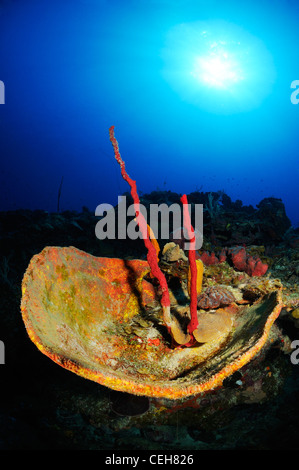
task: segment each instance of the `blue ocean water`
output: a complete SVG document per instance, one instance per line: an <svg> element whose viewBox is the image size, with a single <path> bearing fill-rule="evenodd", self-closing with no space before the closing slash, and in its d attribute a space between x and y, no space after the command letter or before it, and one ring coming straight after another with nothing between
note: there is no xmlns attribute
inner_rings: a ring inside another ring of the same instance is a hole
<svg viewBox="0 0 299 470"><path fill-rule="evenodd" d="M0 3L0 79L5 86L5 104L0 106L0 183L1 187L0 210L31 209L57 210L57 197L62 178L60 208L79 210L85 205L93 212L100 203L116 204L119 195L128 190L127 184L122 180L109 138L109 127L113 125L129 175L136 180L139 193L145 193L160 189L182 193L224 190L233 200L240 199L246 204L257 205L264 197L282 198L293 225L298 226L298 148L299 108L296 91L299 78L298 24L299 6L294 0L235 1L155 0L83 0L21 1L12 0Z"/></svg>

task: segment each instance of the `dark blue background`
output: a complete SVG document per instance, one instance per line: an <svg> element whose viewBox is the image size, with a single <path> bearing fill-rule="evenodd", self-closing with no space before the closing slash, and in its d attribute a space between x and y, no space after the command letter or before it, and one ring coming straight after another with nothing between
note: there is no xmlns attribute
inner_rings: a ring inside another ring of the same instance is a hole
<svg viewBox="0 0 299 470"><path fill-rule="evenodd" d="M109 126L114 125L122 156L129 174L135 179L140 193L160 189L186 193L199 189L206 191L224 190L233 200L242 199L243 203L256 205L262 198L272 196L282 198L293 224L298 226L298 155L299 107L291 103L291 82L299 78L298 18L299 8L294 1L221 1L171 0L81 1L77 0L27 1L13 1L0 2L0 78L5 84L5 105L0 105L0 148L1 162L0 177L1 193L0 210L12 210L22 208L56 211L59 184L64 176L60 202L61 209L80 209L85 205L93 212L98 204L106 202L116 204L117 196L128 189L120 174L109 139ZM257 108L238 113L221 114L207 111L184 99L169 84L162 73L166 65L163 54L169 32L179 24L218 19L237 25L263 42L272 57L276 72L273 88Z"/></svg>

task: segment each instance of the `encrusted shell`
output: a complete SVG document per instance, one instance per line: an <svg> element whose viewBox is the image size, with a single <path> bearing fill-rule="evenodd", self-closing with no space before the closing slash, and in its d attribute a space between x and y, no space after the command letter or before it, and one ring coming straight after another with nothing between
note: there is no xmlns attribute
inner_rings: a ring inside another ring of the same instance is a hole
<svg viewBox="0 0 299 470"><path fill-rule="evenodd" d="M172 347L166 329L162 323L162 313L151 320L147 307L158 299L154 285L144 279L150 268L146 261L108 258L97 258L75 248L46 247L42 252L32 258L23 279L21 308L23 320L30 338L40 351L61 366L77 374L112 389L139 395L177 399L192 396L220 386L224 379L250 361L266 344L271 327L281 310L281 294L279 290L260 298L253 305L239 306L234 303L213 317L214 329L207 342L200 342L192 347ZM206 339L199 335L208 334L208 324L206 318L201 324L206 326L202 331L198 330L198 341ZM146 316L146 327L143 334L140 318Z"/></svg>

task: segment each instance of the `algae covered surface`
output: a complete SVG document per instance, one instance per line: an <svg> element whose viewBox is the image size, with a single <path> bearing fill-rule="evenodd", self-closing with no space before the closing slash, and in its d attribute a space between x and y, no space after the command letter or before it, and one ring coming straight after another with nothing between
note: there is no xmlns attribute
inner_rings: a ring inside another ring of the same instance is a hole
<svg viewBox="0 0 299 470"><path fill-rule="evenodd" d="M258 255L270 266L265 277L251 277L238 271L227 262L221 266L216 264L205 267L203 289L217 285L228 288L237 298L241 282L243 295L253 302L263 293L268 294L280 288L284 306L271 331L267 344L253 360L225 379L222 386L208 392L173 401L167 398L137 396L112 389L79 376L59 366L38 351L28 337L20 312L22 280L31 258L42 251L45 246L73 246L96 257L127 259L146 259L142 242L100 241L91 236L98 218L85 209L82 213L70 212L55 214L39 211L19 211L0 214L1 228L1 339L5 346L5 364L1 365L0 449L74 449L123 450L132 448L155 450L188 449L192 450L251 449L297 449L296 437L298 430L298 365L290 360L293 352L291 344L298 336L298 233L287 225L283 231L280 224L275 237L268 244L269 234L259 230L259 239L245 247ZM131 341L141 346L139 338L147 340L148 350L154 354L161 338L153 329L153 318L140 315L130 325L129 336ZM252 233L250 226L258 222L258 216L253 210L249 227L246 209L243 220L241 210L230 205L221 217L234 223L234 214L240 225L240 237L244 239ZM222 247L236 245L236 240L230 240L229 232L217 231L216 224L213 231L217 244L207 236L203 250L219 253ZM75 287L61 294L71 309L76 293ZM152 202L158 198L171 200L176 194L155 193L144 199ZM69 275L66 268L61 267L56 274L62 282L67 282ZM50 304L53 288L50 283L42 301ZM68 338L68 329L60 327L61 338ZM172 273L179 269L171 265L169 269ZM91 299L85 298L86 307ZM176 285L174 280L171 286L174 290Z"/></svg>

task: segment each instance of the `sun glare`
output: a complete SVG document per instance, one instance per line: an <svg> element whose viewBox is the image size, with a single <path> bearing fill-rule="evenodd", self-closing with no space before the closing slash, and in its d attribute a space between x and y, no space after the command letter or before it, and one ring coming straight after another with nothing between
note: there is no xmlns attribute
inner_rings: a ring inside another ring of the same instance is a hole
<svg viewBox="0 0 299 470"><path fill-rule="evenodd" d="M209 86L214 87L227 88L243 79L243 74L237 62L226 52L218 52L212 51L209 55L201 57L196 57L194 63L194 67L190 74L196 79Z"/></svg>
<svg viewBox="0 0 299 470"><path fill-rule="evenodd" d="M170 85L181 95L182 99L211 112L231 114L250 110L258 107L266 96L270 93L275 79L276 73L272 58L262 41L239 26L220 20L179 24L169 32L163 53L164 63L163 75Z"/></svg>

